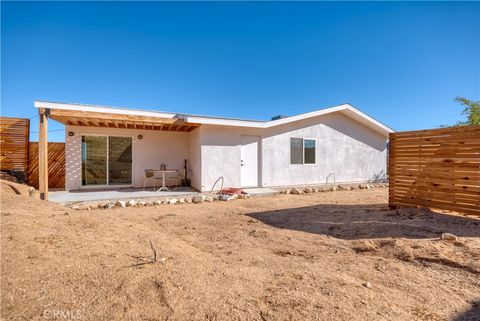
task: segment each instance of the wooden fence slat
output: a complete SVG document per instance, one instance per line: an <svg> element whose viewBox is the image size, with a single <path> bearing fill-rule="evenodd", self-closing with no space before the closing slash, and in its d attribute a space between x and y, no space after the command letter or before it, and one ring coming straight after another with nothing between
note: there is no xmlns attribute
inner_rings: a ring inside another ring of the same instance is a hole
<svg viewBox="0 0 480 321"><path fill-rule="evenodd" d="M392 133L389 135L392 137L407 137L411 136L415 137L430 136L448 134L455 134L459 133L459 127L447 127L445 128L440 128L420 130L407 131ZM462 126L462 132L468 132L477 130L478 125L474 125L470 126Z"/></svg>
<svg viewBox="0 0 480 321"><path fill-rule="evenodd" d="M30 120L23 118L0 117L0 171L13 171L22 173L23 178L32 186L38 188L39 183L38 142L29 142L29 132ZM65 184L65 143L48 143L48 165L49 188L64 188Z"/></svg>
<svg viewBox="0 0 480 321"><path fill-rule="evenodd" d="M5 117L0 117L0 148L1 152L0 161L0 171L17 171L26 174L28 167L28 155L29 133L29 129L30 123L29 119Z"/></svg>
<svg viewBox="0 0 480 321"><path fill-rule="evenodd" d="M432 207L473 214L480 215L480 125L467 126L395 133L390 134L389 155L389 177L390 181L389 198L389 206L413 206Z"/></svg>
<svg viewBox="0 0 480 321"><path fill-rule="evenodd" d="M49 188L64 188L65 184L65 143L56 143L50 142L48 145L48 176ZM30 151L28 179L29 185L38 188L39 182L39 173L38 152L39 154L38 142L30 142Z"/></svg>

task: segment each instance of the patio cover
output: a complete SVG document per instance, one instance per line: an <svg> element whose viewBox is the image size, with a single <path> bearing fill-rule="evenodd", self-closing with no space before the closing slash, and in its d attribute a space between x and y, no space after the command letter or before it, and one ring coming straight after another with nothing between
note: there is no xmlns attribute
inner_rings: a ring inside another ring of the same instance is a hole
<svg viewBox="0 0 480 321"><path fill-rule="evenodd" d="M87 105L60 103L40 101L35 101L34 104L38 110L39 116L39 181L40 199L48 200L48 117L66 125L112 128L114 128L185 132L189 132L200 126L201 124L186 122L186 117L180 114L129 109Z"/></svg>

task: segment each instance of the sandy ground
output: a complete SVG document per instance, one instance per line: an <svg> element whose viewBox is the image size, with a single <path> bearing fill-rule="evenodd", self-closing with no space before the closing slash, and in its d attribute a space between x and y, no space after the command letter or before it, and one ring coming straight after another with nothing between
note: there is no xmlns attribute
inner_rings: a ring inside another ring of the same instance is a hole
<svg viewBox="0 0 480 321"><path fill-rule="evenodd" d="M44 320L49 319L102 320L425 320L480 320L480 222L478 218L437 213L426 209L387 210L387 189L344 191L299 195L282 195L238 201L107 210L76 211L28 197L27 187L2 180L1 211L1 319L6 320ZM441 232L450 232L461 237L458 241L438 240ZM153 264L150 240L156 249L158 259Z"/></svg>

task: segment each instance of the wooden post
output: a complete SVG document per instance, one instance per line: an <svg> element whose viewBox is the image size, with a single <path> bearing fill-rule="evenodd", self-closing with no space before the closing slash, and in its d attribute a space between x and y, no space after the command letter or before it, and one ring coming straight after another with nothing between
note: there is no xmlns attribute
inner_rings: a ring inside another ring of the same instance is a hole
<svg viewBox="0 0 480 321"><path fill-rule="evenodd" d="M39 181L40 199L44 200L48 200L48 133L48 122L47 118L48 114L48 109L39 108L39 167Z"/></svg>

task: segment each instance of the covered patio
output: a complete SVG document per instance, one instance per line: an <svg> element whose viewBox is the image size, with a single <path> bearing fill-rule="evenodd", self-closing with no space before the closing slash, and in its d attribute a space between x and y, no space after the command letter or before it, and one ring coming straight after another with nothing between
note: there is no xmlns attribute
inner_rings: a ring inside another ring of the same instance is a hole
<svg viewBox="0 0 480 321"><path fill-rule="evenodd" d="M41 199L49 200L48 179L48 120L52 119L65 125L65 165L66 169L65 190L52 192L50 200L57 202L83 201L112 199L154 197L196 194L195 190L187 186L188 175L192 173L190 162L190 133L201 125L187 122L181 114L61 103L36 101L35 105L39 114L39 187ZM170 190L166 187L170 178L174 178L177 188ZM153 171L155 180L148 176ZM156 183L157 189L151 188Z"/></svg>

